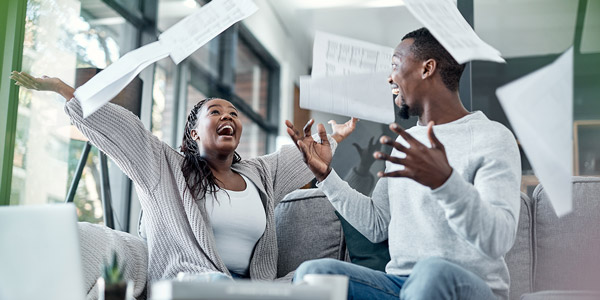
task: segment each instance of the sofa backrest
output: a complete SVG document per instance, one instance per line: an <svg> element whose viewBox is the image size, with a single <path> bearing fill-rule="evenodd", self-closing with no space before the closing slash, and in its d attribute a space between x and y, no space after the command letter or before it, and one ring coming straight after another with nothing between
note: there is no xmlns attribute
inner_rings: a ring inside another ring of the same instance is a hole
<svg viewBox="0 0 600 300"><path fill-rule="evenodd" d="M320 258L332 258L340 260L346 260L346 249L342 227L333 207L324 194L317 189L301 189L293 192L285 196L275 210L276 228L279 254L278 258L277 277L282 277L293 271L304 261Z"/></svg>
<svg viewBox="0 0 600 300"><path fill-rule="evenodd" d="M531 200L525 195L521 194L521 207L517 235L514 246L506 255L506 261L509 268L511 280L510 299L520 299L522 294L550 290L600 290L599 280L600 276L600 178L592 177L573 177L573 211L568 215L558 218L542 185L538 185L534 191Z"/></svg>
<svg viewBox="0 0 600 300"><path fill-rule="evenodd" d="M543 187L539 184L533 194L535 206L534 232L535 240L535 251L533 291L554 290L600 290L600 178L588 177L573 177L573 212L558 219Z"/></svg>
<svg viewBox="0 0 600 300"><path fill-rule="evenodd" d="M519 299L522 294L531 292L533 287L533 263L534 259L533 232L533 220L534 216L532 200L525 194L521 192L521 202L519 219L516 239L512 248L505 257L509 269L510 279L510 292L509 299Z"/></svg>

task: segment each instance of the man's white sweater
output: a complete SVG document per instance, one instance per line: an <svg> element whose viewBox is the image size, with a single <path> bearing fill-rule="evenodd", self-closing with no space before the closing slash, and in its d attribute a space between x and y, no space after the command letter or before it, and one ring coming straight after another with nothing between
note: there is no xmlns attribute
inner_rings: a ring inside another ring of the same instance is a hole
<svg viewBox="0 0 600 300"><path fill-rule="evenodd" d="M521 170L519 151L514 136L506 127L489 119L481 112L475 112L450 123L434 126L434 133L444 145L453 172L447 181L435 191L408 178L384 178L379 180L371 198L352 190L334 171L318 185L338 211L358 230L373 242L389 239L391 260L386 267L387 274L409 275L416 262L427 257L439 257L455 263L476 274L486 281L495 294L508 299L509 275L504 256L512 246L516 235L520 204L520 192ZM406 131L426 146L430 146L426 126L417 125ZM386 173L403 167L386 162ZM404 154L394 149L391 155L403 157ZM402 138L398 137L398 142L408 145Z"/></svg>

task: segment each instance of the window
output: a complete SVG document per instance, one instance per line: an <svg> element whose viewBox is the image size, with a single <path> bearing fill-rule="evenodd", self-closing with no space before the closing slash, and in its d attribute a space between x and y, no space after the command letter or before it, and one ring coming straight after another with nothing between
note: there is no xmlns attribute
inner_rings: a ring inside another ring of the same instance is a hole
<svg viewBox="0 0 600 300"><path fill-rule="evenodd" d="M242 136L237 151L244 159L265 154L274 147L274 137L277 133L277 124L273 120L278 119L271 116L274 112L270 107L277 99L272 99L277 93L278 65L243 26L238 24L233 26L199 49L177 66L173 65L169 58L158 63L155 73L152 131L163 140L175 148L179 147L187 116L195 104L208 97L221 97L232 102L238 108L243 126ZM191 13L199 5L203 5L207 1L183 1L159 0L158 31L163 31Z"/></svg>
<svg viewBox="0 0 600 300"><path fill-rule="evenodd" d="M252 109L265 119L267 117L268 107L268 94L270 70L251 49L247 43L243 39L239 39L237 47L237 63L235 71L235 93L248 104L250 105Z"/></svg>
<svg viewBox="0 0 600 300"><path fill-rule="evenodd" d="M22 70L37 76L46 75L59 77L72 86L75 82L77 68L91 67L104 68L114 62L123 54L135 47L137 30L123 18L100 0L87 1L65 0L29 0L27 4L26 22ZM64 112L64 101L61 97L51 93L44 93L21 89L19 97L16 144L14 149L13 172L10 204L44 204L64 201L85 143L85 138L73 127ZM76 193L75 202L80 220L101 224L103 215L100 199L100 183L98 150L93 147L88 158Z"/></svg>

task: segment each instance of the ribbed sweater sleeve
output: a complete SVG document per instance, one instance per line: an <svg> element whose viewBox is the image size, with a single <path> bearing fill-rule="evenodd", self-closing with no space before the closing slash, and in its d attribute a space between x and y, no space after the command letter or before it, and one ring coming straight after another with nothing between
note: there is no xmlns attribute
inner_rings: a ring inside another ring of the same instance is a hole
<svg viewBox="0 0 600 300"><path fill-rule="evenodd" d="M70 118L72 123L88 138L93 145L106 154L118 165L121 170L146 192L152 191L158 183L160 176L160 162L162 161L159 157L163 149L163 143L149 131L145 128L137 116L124 108L111 103L106 104L87 118L83 118L81 105L79 99L73 98L65 104L65 111Z"/></svg>
<svg viewBox="0 0 600 300"><path fill-rule="evenodd" d="M384 178L379 179L374 189L372 197L366 196L355 190L350 187L347 182L343 181L333 169L328 177L317 185L330 201L336 210L354 227L369 240L374 243L382 242L388 238L388 228L391 216L389 206L387 189L388 179Z"/></svg>
<svg viewBox="0 0 600 300"><path fill-rule="evenodd" d="M272 180L273 193L276 206L284 197L284 196L308 183L314 176L306 164L300 151L295 145L284 145L279 151L250 160L258 161L271 176ZM328 139L333 154L337 147L337 142L328 134ZM320 139L317 134L313 134L313 139L320 143Z"/></svg>

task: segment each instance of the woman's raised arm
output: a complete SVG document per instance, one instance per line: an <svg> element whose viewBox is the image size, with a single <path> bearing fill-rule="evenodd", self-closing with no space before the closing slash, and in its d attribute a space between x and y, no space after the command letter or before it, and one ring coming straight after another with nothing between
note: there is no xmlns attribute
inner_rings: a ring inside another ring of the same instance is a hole
<svg viewBox="0 0 600 300"><path fill-rule="evenodd" d="M15 80L17 85L30 89L41 91L50 91L58 93L66 99L65 110L74 125L89 139L91 143L114 160L123 172L145 191L150 192L157 186L160 178L160 169L161 163L164 159L164 147L168 147L146 129L138 117L126 109L112 103L108 103L91 115L84 119L80 101L73 97L74 89L58 78L44 77L34 77L24 72L12 72L11 79Z"/></svg>

